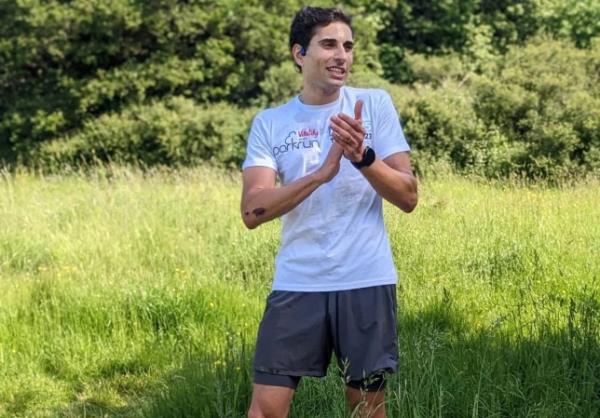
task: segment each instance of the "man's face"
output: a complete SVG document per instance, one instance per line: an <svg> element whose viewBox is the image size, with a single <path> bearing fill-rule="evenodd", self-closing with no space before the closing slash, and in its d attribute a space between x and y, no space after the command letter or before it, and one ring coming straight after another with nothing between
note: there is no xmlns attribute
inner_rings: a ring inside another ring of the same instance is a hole
<svg viewBox="0 0 600 418"><path fill-rule="evenodd" d="M342 22L333 22L326 26L317 28L315 34L312 38L306 51L306 55L302 57L302 73L306 84L318 89L326 91L331 91L339 88L345 83L353 61L353 37L349 26Z"/></svg>

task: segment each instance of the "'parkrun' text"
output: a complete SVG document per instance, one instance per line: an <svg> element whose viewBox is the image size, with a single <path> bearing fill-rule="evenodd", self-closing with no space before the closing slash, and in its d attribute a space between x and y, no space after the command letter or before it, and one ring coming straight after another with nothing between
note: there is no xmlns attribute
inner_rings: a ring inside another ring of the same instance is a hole
<svg viewBox="0 0 600 418"><path fill-rule="evenodd" d="M295 131L291 131L288 135L283 144L279 146L273 147L273 153L275 157L279 155L296 149L296 150L301 148L305 149L312 148L319 145L319 141L313 137L318 137L318 131L311 129L309 130L302 130L297 133Z"/></svg>

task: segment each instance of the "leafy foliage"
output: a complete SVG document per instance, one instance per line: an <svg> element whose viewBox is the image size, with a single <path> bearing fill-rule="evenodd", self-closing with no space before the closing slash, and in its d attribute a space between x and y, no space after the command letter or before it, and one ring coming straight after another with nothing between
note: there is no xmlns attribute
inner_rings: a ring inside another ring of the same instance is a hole
<svg viewBox="0 0 600 418"><path fill-rule="evenodd" d="M190 165L205 160L221 165L232 167L240 165L245 152L244 145L250 120L254 111L250 109L242 110L223 103L200 106L190 99L182 97L174 97L164 101L159 101L144 105L134 105L119 113L106 114L87 122L76 134L54 141L46 141L34 152L35 160L43 167L55 168L65 165L85 165L98 162L139 163L146 165L166 164L171 165Z"/></svg>
<svg viewBox="0 0 600 418"><path fill-rule="evenodd" d="M194 164L201 159L229 167L242 161L247 123L256 108L282 103L301 88L301 78L291 64L287 44L288 30L292 14L302 6L298 0L148 1L134 0L12 1L0 0L0 157L2 161L49 167L104 161L139 162L143 164ZM420 168L437 159L464 170L495 176L516 173L538 177L597 171L600 152L598 145L598 35L600 31L600 7L596 1L554 0L446 0L438 2L345 0L341 6L353 14L357 44L353 80L360 85L383 84L394 96ZM329 6L324 0L314 5Z"/></svg>
<svg viewBox="0 0 600 418"><path fill-rule="evenodd" d="M589 50L570 49L566 42L539 39L523 48L515 47L499 59L488 73L478 74L471 73L457 61L450 67L450 61L431 58L413 57L414 72L423 83L417 82L414 88L403 88L394 92L395 102L404 118L406 134L411 140L421 167L434 159L445 161L462 171L475 172L491 176L506 176L514 173L533 178L555 178L592 172L599 173L598 154L600 147L600 90L598 86L598 69L600 65L600 50L597 43Z"/></svg>

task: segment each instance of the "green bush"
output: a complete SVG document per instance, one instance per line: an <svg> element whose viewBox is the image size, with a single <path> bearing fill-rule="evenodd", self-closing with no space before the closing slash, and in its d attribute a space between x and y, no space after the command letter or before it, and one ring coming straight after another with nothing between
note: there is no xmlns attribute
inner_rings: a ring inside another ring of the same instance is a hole
<svg viewBox="0 0 600 418"><path fill-rule="evenodd" d="M235 0L188 2L173 0L166 2L60 0L15 2L0 0L0 160L40 166L113 161L147 164L193 164L204 159L223 166L237 166L243 158L246 132L256 108L279 104L298 92L302 82L289 57L287 38L291 17L302 4L297 0L273 2ZM458 0L439 2L380 0L348 0L340 3L355 16L355 66L349 84L384 88L392 94L414 152L415 166L420 170L439 162L464 172L474 172L490 176L520 174L535 178L600 172L600 37L600 7L596 1L554 0ZM328 2L317 0L316 5L329 6Z"/></svg>
<svg viewBox="0 0 600 418"><path fill-rule="evenodd" d="M266 73L263 81L259 84L261 89L261 95L255 101L257 106L265 107L272 106L284 103L299 92L302 88L302 77L300 73L295 67L291 60L278 65L271 66Z"/></svg>
<svg viewBox="0 0 600 418"><path fill-rule="evenodd" d="M459 171L480 172L489 172L489 164L494 164L493 156L490 152L490 139L502 143L505 138L494 136L487 130L484 122L475 115L473 97L467 87L453 81L447 81L440 89L425 85L418 85L411 91L407 91L399 100L396 94L396 104L402 117L405 133L413 150L416 169L420 172L427 166L437 161L449 163Z"/></svg>
<svg viewBox="0 0 600 418"><path fill-rule="evenodd" d="M111 162L150 165L188 165L208 161L221 166L236 167L240 165L245 152L245 140L250 122L255 110L251 109L242 109L223 103L199 106L191 100L183 97L175 97L164 101L157 101L147 105L135 105L126 109L122 112L107 114L86 123L76 134L60 138L41 144L33 154L33 162L41 167L57 168L62 166L85 165L101 162Z"/></svg>
<svg viewBox="0 0 600 418"><path fill-rule="evenodd" d="M468 65L452 56L445 58L411 54L409 59L411 70L417 82L411 86L389 88L402 119L406 134L413 149L415 165L419 171L440 162L448 164L458 171L476 173L493 177L517 174L531 178L561 178L589 173L600 173L600 90L598 82L600 63L600 43L593 43L588 50L574 49L565 41L538 39L523 47L513 47L482 74L476 74L467 70Z"/></svg>
<svg viewBox="0 0 600 418"><path fill-rule="evenodd" d="M5 160L15 159L28 164L31 152L38 144L80 129L90 121L109 113L119 112L132 105L174 96L185 96L199 103L214 103L225 101L241 106L251 106L261 94L268 70L289 60L288 34L291 18L302 4L297 0L271 2L234 0L187 2L172 0L165 2L148 2L123 0L97 1L77 0L66 2L56 0L19 2L0 0L0 156ZM375 40L380 24L378 17L367 12L376 10L365 1L352 1L347 4L349 10L356 13L356 32L361 44L356 56L361 65L375 71L379 70L378 51Z"/></svg>
<svg viewBox="0 0 600 418"><path fill-rule="evenodd" d="M465 55L478 62L472 62L476 67L483 65L497 53L504 54L511 46L524 44L539 34L547 34L555 38L571 41L578 47L589 47L595 37L600 36L600 2L593 0L455 0L439 2L425 2L417 0L389 1L384 13L379 13L386 22L378 34L380 59L385 77L395 82L413 82L410 69L406 64L406 57L412 53L431 55L445 55L452 51Z"/></svg>
<svg viewBox="0 0 600 418"><path fill-rule="evenodd" d="M598 85L598 69L600 65L600 43L587 50L572 49L564 41L538 40L522 48L513 48L503 58L498 73L475 78L473 85L477 116L486 122L489 129L500 131L512 143L521 145L521 155L514 155L511 162L530 177L549 177L583 173L600 169L597 159L597 150L600 146L600 89Z"/></svg>

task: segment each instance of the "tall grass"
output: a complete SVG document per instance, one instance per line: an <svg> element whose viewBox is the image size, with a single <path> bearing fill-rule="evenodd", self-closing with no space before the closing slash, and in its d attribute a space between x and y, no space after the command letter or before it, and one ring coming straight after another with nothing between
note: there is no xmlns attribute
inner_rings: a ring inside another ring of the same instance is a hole
<svg viewBox="0 0 600 418"><path fill-rule="evenodd" d="M0 179L0 416L34 417L125 416L148 417L243 417L251 391L251 364L255 334L269 290L280 227L276 221L247 232L238 217L240 187L238 176L206 169L144 173L119 167L88 173L45 177L25 173L3 174ZM450 176L422 183L419 208L408 216L386 205L386 222L401 280L398 293L401 369L389 382L387 407L391 417L588 417L600 415L600 194L597 180L556 188L487 182ZM303 379L290 412L293 417L346 417L342 379L332 365L327 379Z"/></svg>

